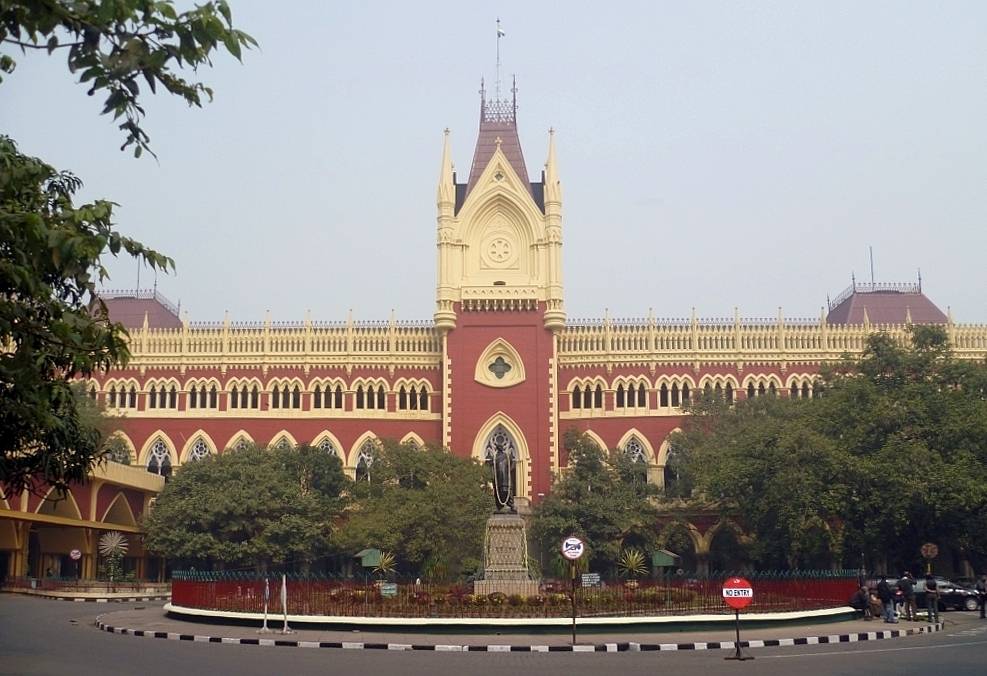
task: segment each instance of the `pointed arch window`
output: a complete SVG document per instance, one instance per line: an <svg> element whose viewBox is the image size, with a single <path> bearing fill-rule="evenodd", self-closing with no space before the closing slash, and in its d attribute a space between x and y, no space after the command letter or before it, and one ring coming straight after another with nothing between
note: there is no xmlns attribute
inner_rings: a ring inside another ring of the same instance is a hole
<svg viewBox="0 0 987 676"><path fill-rule="evenodd" d="M406 389L402 384L398 395L399 401L399 410L406 410L408 407L408 397Z"/></svg>
<svg viewBox="0 0 987 676"><path fill-rule="evenodd" d="M645 448L642 442L636 437L636 436L632 436L624 445L624 452L632 462L639 463L647 463L647 456Z"/></svg>
<svg viewBox="0 0 987 676"><path fill-rule="evenodd" d="M793 383L790 388L789 395L791 399L797 399L799 396L799 388L797 384Z"/></svg>
<svg viewBox="0 0 987 676"><path fill-rule="evenodd" d="M615 406L618 408L624 408L626 404L625 395L625 391L622 384L617 386L616 393L616 401Z"/></svg>
<svg viewBox="0 0 987 676"><path fill-rule="evenodd" d="M672 407L678 407L681 405L680 392L679 387L677 383L672 385L671 392L671 403Z"/></svg>
<svg viewBox="0 0 987 676"><path fill-rule="evenodd" d="M212 385L209 391L209 408L215 409L218 408L218 391L215 385Z"/></svg>
<svg viewBox="0 0 987 676"><path fill-rule="evenodd" d="M691 398L691 393L688 384L683 383L682 388L682 402L683 406L689 405Z"/></svg>
<svg viewBox="0 0 987 676"><path fill-rule="evenodd" d="M272 391L271 400L271 408L276 409L280 408L280 390L279 386L275 385Z"/></svg>
<svg viewBox="0 0 987 676"><path fill-rule="evenodd" d="M429 402L429 394L427 390L423 384L419 389L419 393L418 397L419 399L418 406L419 410L424 411L430 411Z"/></svg>
<svg viewBox="0 0 987 676"><path fill-rule="evenodd" d="M339 409L343 409L343 394L341 386L337 385L334 392L334 399L333 404L334 408Z"/></svg>
<svg viewBox="0 0 987 676"><path fill-rule="evenodd" d="M282 436L279 440L275 443L274 448L278 450L290 450L292 445L287 437Z"/></svg>
<svg viewBox="0 0 987 676"><path fill-rule="evenodd" d="M774 382L770 382L768 388L768 394L771 396L776 396L777 394L777 390Z"/></svg>
<svg viewBox="0 0 987 676"><path fill-rule="evenodd" d="M641 382L638 387L637 394L637 407L646 407L647 403L647 397L645 385Z"/></svg>
<svg viewBox="0 0 987 676"><path fill-rule="evenodd" d="M377 409L382 410L386 409L386 398L385 391L382 385L379 385L377 389Z"/></svg>
<svg viewBox="0 0 987 676"><path fill-rule="evenodd" d="M189 452L188 457L189 462L197 461L207 457L211 454L208 446L203 439L199 438L195 442Z"/></svg>
<svg viewBox="0 0 987 676"><path fill-rule="evenodd" d="M173 409L177 409L177 391L176 386L172 385L168 392L168 408Z"/></svg>
<svg viewBox="0 0 987 676"><path fill-rule="evenodd" d="M157 392L156 387L152 385L149 390L148 395L148 406L151 410L157 408Z"/></svg>
<svg viewBox="0 0 987 676"><path fill-rule="evenodd" d="M811 392L808 382L803 382L801 389L801 394L804 399L810 398Z"/></svg>
<svg viewBox="0 0 987 676"><path fill-rule="evenodd" d="M335 446L330 439L324 438L318 443L317 448L327 453L338 456L337 450Z"/></svg>
<svg viewBox="0 0 987 676"><path fill-rule="evenodd" d="M194 384L190 389L188 397L188 408L193 409L197 408L198 404L198 392Z"/></svg>
<svg viewBox="0 0 987 676"><path fill-rule="evenodd" d="M734 401L734 392L731 384L727 383L725 387L725 399L728 404L732 404Z"/></svg>
<svg viewBox="0 0 987 676"><path fill-rule="evenodd" d="M259 389L255 384L251 392L250 404L250 408L255 409L259 408Z"/></svg>
<svg viewBox="0 0 987 676"><path fill-rule="evenodd" d="M320 385L316 385L313 392L313 408L318 409L322 408L322 391Z"/></svg>
<svg viewBox="0 0 987 676"><path fill-rule="evenodd" d="M128 408L137 408L137 391L135 386L131 386L129 391Z"/></svg>
<svg viewBox="0 0 987 676"><path fill-rule="evenodd" d="M164 476L170 476L172 473L172 468L170 454L165 443L159 438L154 441L149 454L147 468L148 472Z"/></svg>
<svg viewBox="0 0 987 676"><path fill-rule="evenodd" d="M669 390L667 384L662 384L659 393L659 403L660 407L669 407Z"/></svg>
<svg viewBox="0 0 987 676"><path fill-rule="evenodd" d="M602 386L598 384L595 389L594 393L593 402L593 407L599 409L603 409L603 390Z"/></svg>
<svg viewBox="0 0 987 676"><path fill-rule="evenodd" d="M292 391L291 396L291 407L295 409L301 408L301 394L299 386L296 384Z"/></svg>
<svg viewBox="0 0 987 676"><path fill-rule="evenodd" d="M571 397L572 397L572 409L582 409L582 392L578 384L573 390Z"/></svg>
<svg viewBox="0 0 987 676"><path fill-rule="evenodd" d="M359 385L356 391L356 409L365 409L365 395L364 390L362 385Z"/></svg>
<svg viewBox="0 0 987 676"><path fill-rule="evenodd" d="M356 468L356 481L371 481L370 469L375 459L378 447L377 442L368 438L361 446L358 454Z"/></svg>
<svg viewBox="0 0 987 676"><path fill-rule="evenodd" d="M116 389L115 385L110 387L107 397L108 407L116 407L116 400L117 396Z"/></svg>
<svg viewBox="0 0 987 676"><path fill-rule="evenodd" d="M756 393L754 384L749 382L747 389L747 399L753 399Z"/></svg>

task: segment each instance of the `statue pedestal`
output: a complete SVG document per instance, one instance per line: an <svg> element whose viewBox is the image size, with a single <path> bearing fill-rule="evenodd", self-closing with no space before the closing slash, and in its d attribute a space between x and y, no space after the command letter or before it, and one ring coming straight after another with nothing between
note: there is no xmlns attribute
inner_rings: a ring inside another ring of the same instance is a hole
<svg viewBox="0 0 987 676"><path fill-rule="evenodd" d="M529 579L527 564L527 545L525 525L523 517L513 514L494 514L487 521L484 551L484 580L474 582L474 593L485 594L496 592L526 596L538 594L538 583Z"/></svg>

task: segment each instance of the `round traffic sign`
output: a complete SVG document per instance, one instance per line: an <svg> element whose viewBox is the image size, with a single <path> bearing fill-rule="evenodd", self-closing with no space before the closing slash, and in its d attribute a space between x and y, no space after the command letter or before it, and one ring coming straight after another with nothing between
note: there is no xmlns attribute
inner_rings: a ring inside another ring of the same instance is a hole
<svg viewBox="0 0 987 676"><path fill-rule="evenodd" d="M82 554L80 550L78 549L72 549L69 555L72 560L77 560L81 559Z"/></svg>
<svg viewBox="0 0 987 676"><path fill-rule="evenodd" d="M561 550L563 556L569 560L577 560L582 556L585 550L584 542L577 537L571 536L563 540Z"/></svg>
<svg viewBox="0 0 987 676"><path fill-rule="evenodd" d="M722 589L722 593L725 603L732 608L736 610L742 609L749 605L753 599L753 591L751 583L743 578L735 577L727 580L724 584Z"/></svg>

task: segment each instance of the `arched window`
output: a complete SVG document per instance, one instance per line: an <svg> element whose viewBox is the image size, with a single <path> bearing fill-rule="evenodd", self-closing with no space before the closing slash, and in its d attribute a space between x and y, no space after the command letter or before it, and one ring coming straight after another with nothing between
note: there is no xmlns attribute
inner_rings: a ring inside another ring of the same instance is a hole
<svg viewBox="0 0 987 676"><path fill-rule="evenodd" d="M320 441L317 447L318 448L330 454L339 455L336 448L330 439L325 438Z"/></svg>
<svg viewBox="0 0 987 676"><path fill-rule="evenodd" d="M357 387L356 394L356 409L365 409L365 394L362 385Z"/></svg>
<svg viewBox="0 0 987 676"><path fill-rule="evenodd" d="M714 395L717 401L723 401L723 389L721 384L717 383L714 389Z"/></svg>
<svg viewBox="0 0 987 676"><path fill-rule="evenodd" d="M793 383L790 388L790 398L795 399L799 397L799 389L797 384Z"/></svg>
<svg viewBox="0 0 987 676"><path fill-rule="evenodd" d="M156 439L152 446L149 454L147 468L148 472L164 476L170 476L172 472L171 460L166 444L160 439Z"/></svg>
<svg viewBox="0 0 987 676"><path fill-rule="evenodd" d="M632 461L636 463L647 463L647 456L645 448L641 441L636 437L631 437L625 444L623 450Z"/></svg>
<svg viewBox="0 0 987 676"><path fill-rule="evenodd" d="M680 392L678 384L673 384L671 391L671 403L672 407L679 407L681 402L680 399Z"/></svg>
<svg viewBox="0 0 987 676"><path fill-rule="evenodd" d="M573 389L572 396L572 409L582 409L582 401L581 390L579 386L577 386Z"/></svg>
<svg viewBox="0 0 987 676"><path fill-rule="evenodd" d="M214 409L218 407L218 392L216 386L212 384L209 394L209 407Z"/></svg>
<svg viewBox="0 0 987 676"><path fill-rule="evenodd" d="M659 393L659 405L662 407L668 407L669 403L669 392L668 388L666 384L662 384Z"/></svg>
<svg viewBox="0 0 987 676"><path fill-rule="evenodd" d="M291 407L297 409L301 408L300 397L300 388L296 384L292 391L291 400Z"/></svg>
<svg viewBox="0 0 987 676"><path fill-rule="evenodd" d="M734 400L734 392L731 384L727 382L725 389L725 399L728 404L732 404Z"/></svg>
<svg viewBox="0 0 987 676"><path fill-rule="evenodd" d="M94 401L96 400L97 396L97 392L95 386L90 386L88 393L89 398Z"/></svg>
<svg viewBox="0 0 987 676"><path fill-rule="evenodd" d="M703 393L704 397L708 399L712 398L713 393L713 389L711 384L708 381L703 388Z"/></svg>
<svg viewBox="0 0 987 676"><path fill-rule="evenodd" d="M169 389L168 396L168 408L175 409L177 408L177 391L174 385Z"/></svg>
<svg viewBox="0 0 987 676"><path fill-rule="evenodd" d="M491 432L486 441L484 448L484 463L493 463L495 457L499 449L503 449L512 463L516 464L518 457L518 453L515 441L513 437L507 429L502 425L498 424Z"/></svg>
<svg viewBox="0 0 987 676"><path fill-rule="evenodd" d="M115 386L111 386L107 396L107 400L108 406L112 407L116 407L116 390Z"/></svg>
<svg viewBox="0 0 987 676"><path fill-rule="evenodd" d="M598 384L594 392L593 407L598 409L603 407L603 391L602 386Z"/></svg>
<svg viewBox="0 0 987 676"><path fill-rule="evenodd" d="M234 445L234 450L239 451L243 450L249 446L249 442L245 438L241 437Z"/></svg>
<svg viewBox="0 0 987 676"><path fill-rule="evenodd" d="M282 389L282 408L290 408L291 404L291 393L287 384L285 384Z"/></svg>
<svg viewBox="0 0 987 676"><path fill-rule="evenodd" d="M287 437L282 436L276 443L274 446L275 449L280 450L288 450L291 448L291 444Z"/></svg>
<svg viewBox="0 0 987 676"><path fill-rule="evenodd" d="M313 408L318 409L322 408L322 393L321 386L316 385L313 392Z"/></svg>
<svg viewBox="0 0 987 676"><path fill-rule="evenodd" d="M189 391L188 398L188 408L193 409L197 408L198 402L198 393L196 387L192 386Z"/></svg>
<svg viewBox="0 0 987 676"><path fill-rule="evenodd" d="M136 408L137 404L137 391L135 386L131 386L129 393L129 397L128 406L131 408Z"/></svg>
<svg viewBox="0 0 987 676"><path fill-rule="evenodd" d="M200 438L195 441L188 454L188 462L198 461L209 456L210 454L209 448L203 439Z"/></svg>
<svg viewBox="0 0 987 676"><path fill-rule="evenodd" d="M152 385L149 390L148 395L148 406L152 409L157 408L157 404L156 393L157 395L156 387Z"/></svg>
<svg viewBox="0 0 987 676"><path fill-rule="evenodd" d="M625 391L622 384L617 386L616 393L616 402L615 406L618 408L624 408L626 405L625 395Z"/></svg>
<svg viewBox="0 0 987 676"><path fill-rule="evenodd" d="M356 481L370 481L370 470L375 458L378 446L374 440L368 439L361 446L357 457L356 476Z"/></svg>
<svg viewBox="0 0 987 676"><path fill-rule="evenodd" d="M689 404L691 395L690 390L688 384L683 383L682 388L682 402L684 406Z"/></svg>
<svg viewBox="0 0 987 676"><path fill-rule="evenodd" d="M774 382L770 382L768 388L768 392L770 396L776 396L777 392Z"/></svg>
<svg viewBox="0 0 987 676"><path fill-rule="evenodd" d="M280 390L279 386L275 385L272 392L271 399L271 408L275 409L280 408Z"/></svg>
<svg viewBox="0 0 987 676"><path fill-rule="evenodd" d="M762 396L766 394L765 384L762 382L758 384L757 391L758 396Z"/></svg>
<svg viewBox="0 0 987 676"><path fill-rule="evenodd" d="M807 382L803 382L801 389L802 398L806 399L810 397L811 395L809 384Z"/></svg>
<svg viewBox="0 0 987 676"><path fill-rule="evenodd" d="M382 410L386 409L385 391L382 385L379 385L377 389L377 409Z"/></svg>
<svg viewBox="0 0 987 676"><path fill-rule="evenodd" d="M255 385L252 390L251 393L250 408L256 409L259 408L259 388ZM244 390L244 396L246 391Z"/></svg>
<svg viewBox="0 0 987 676"><path fill-rule="evenodd" d="M410 408L413 410L419 410L419 398L414 387L412 387L410 391ZM421 392L425 393L424 387L421 387Z"/></svg>
<svg viewBox="0 0 987 676"><path fill-rule="evenodd" d="M429 411L429 394L424 385L419 388L419 393L418 397L419 399L418 406L419 410L425 411Z"/></svg>
<svg viewBox="0 0 987 676"><path fill-rule="evenodd" d="M583 390L583 408L594 408L593 399L593 391L588 383Z"/></svg>
<svg viewBox="0 0 987 676"><path fill-rule="evenodd" d="M238 408L239 401L238 398L238 388L234 385L230 392L229 399L230 405L228 406L232 409Z"/></svg>
<svg viewBox="0 0 987 676"><path fill-rule="evenodd" d="M343 394L341 386L337 385L334 392L334 401L333 405L335 409L343 409Z"/></svg>
<svg viewBox="0 0 987 676"><path fill-rule="evenodd" d="M753 383L749 383L748 387L747 388L747 399L753 399L755 396L755 387Z"/></svg>
<svg viewBox="0 0 987 676"><path fill-rule="evenodd" d="M408 407L408 399L407 392L404 386L402 385L399 391L399 410L406 410Z"/></svg>
<svg viewBox="0 0 987 676"><path fill-rule="evenodd" d="M638 385L637 400L637 407L645 407L647 395L646 394L646 389L643 383Z"/></svg>

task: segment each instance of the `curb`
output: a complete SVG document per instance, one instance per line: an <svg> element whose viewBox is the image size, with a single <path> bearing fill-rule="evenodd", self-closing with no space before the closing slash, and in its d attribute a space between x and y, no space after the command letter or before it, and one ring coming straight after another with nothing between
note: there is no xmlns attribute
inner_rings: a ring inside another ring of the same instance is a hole
<svg viewBox="0 0 987 676"><path fill-rule="evenodd" d="M111 633L148 638L223 644L307 648L326 648L368 650L454 652L622 652L669 651L736 650L735 642L651 643L624 642L575 645L518 645L514 644L464 645L346 642L327 642L256 638L235 638L132 629L107 625L99 615L94 624L101 630ZM769 639L740 641L740 648L754 648L860 642L895 638L942 631L945 625L941 623L916 628L781 639Z"/></svg>
<svg viewBox="0 0 987 676"><path fill-rule="evenodd" d="M147 602L154 601L168 601L171 595L133 596L135 597L86 597L64 596L54 596L45 594L29 593L5 590L4 593L16 594L46 600L74 602L113 603Z"/></svg>

